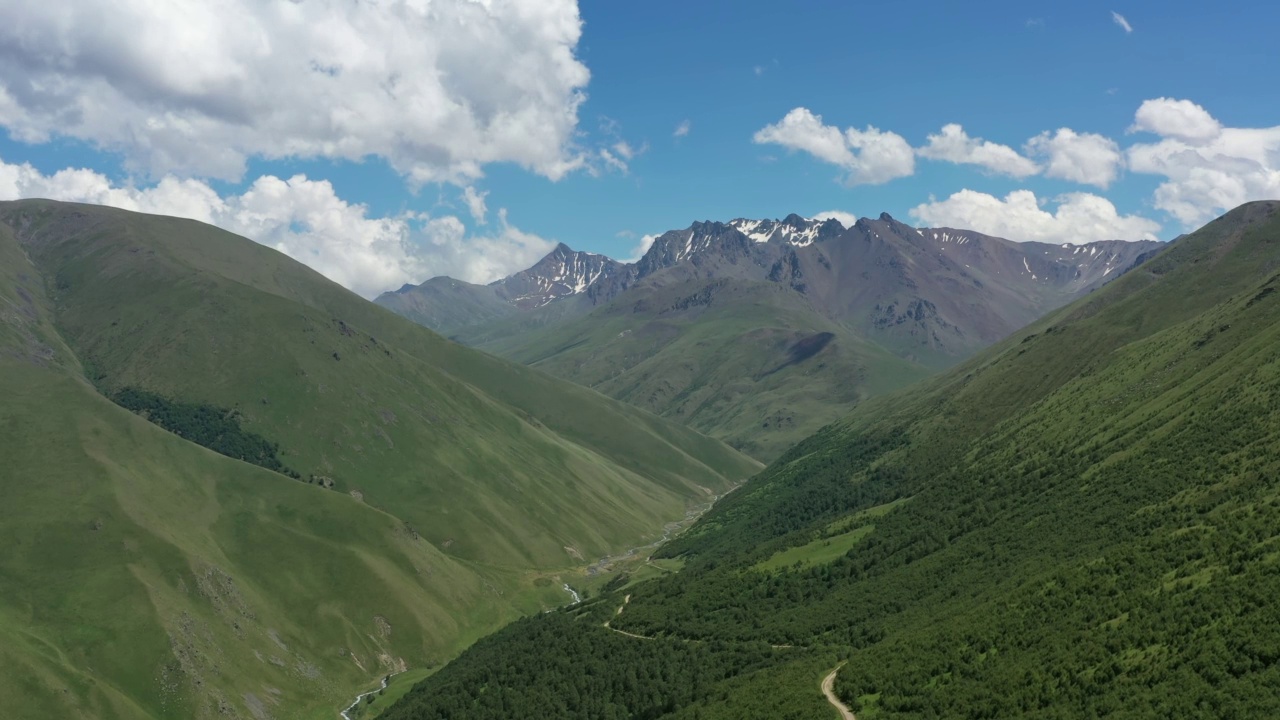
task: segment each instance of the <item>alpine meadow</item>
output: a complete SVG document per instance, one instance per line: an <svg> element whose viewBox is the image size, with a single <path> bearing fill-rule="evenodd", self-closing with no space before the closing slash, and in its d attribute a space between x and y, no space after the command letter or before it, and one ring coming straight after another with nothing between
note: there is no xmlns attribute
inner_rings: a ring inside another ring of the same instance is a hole
<svg viewBox="0 0 1280 720"><path fill-rule="evenodd" d="M1072 3L594 3L577 0L13 0L0 4L0 720L1038 720L1280 717L1280 98L1260 80L1280 74L1280 5L1248 0L1193 5Z"/></svg>

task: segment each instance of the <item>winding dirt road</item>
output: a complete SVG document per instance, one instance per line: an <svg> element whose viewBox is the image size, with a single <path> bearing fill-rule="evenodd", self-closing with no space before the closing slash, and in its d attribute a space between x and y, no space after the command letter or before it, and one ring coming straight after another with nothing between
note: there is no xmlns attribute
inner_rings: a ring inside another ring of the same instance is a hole
<svg viewBox="0 0 1280 720"><path fill-rule="evenodd" d="M838 672L841 666L836 666L823 680L821 684L821 689L828 702L839 712L842 720L856 720L854 713L845 705L840 700L834 692L834 683Z"/></svg>
<svg viewBox="0 0 1280 720"><path fill-rule="evenodd" d="M603 624L604 627L616 633L640 640L654 640L655 638L636 634L615 628L611 627L612 618ZM629 602L631 595L627 594L623 602L615 612L614 618L621 615L624 609Z"/></svg>

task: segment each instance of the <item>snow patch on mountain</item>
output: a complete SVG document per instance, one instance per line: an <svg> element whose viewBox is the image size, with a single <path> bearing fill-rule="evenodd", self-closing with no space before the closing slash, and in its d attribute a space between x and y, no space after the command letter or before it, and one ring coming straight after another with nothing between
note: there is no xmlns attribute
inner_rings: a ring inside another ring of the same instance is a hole
<svg viewBox="0 0 1280 720"><path fill-rule="evenodd" d="M783 221L771 220L756 220L741 218L730 221L729 225L757 243L765 243L777 240L799 247L803 247L812 244L819 236L827 222L831 222L792 215Z"/></svg>
<svg viewBox="0 0 1280 720"><path fill-rule="evenodd" d="M562 244L531 268L490 284L506 294L509 303L528 309L540 307L560 298L584 292L600 279L622 265L609 257L593 253L573 250Z"/></svg>

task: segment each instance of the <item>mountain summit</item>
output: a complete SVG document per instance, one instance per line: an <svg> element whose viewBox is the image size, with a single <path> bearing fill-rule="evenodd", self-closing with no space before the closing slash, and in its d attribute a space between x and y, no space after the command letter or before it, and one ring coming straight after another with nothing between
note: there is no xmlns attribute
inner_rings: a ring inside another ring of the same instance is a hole
<svg viewBox="0 0 1280 720"><path fill-rule="evenodd" d="M555 249L530 268L492 283L488 287L494 288L496 295L519 309L531 309L540 307L561 298L582 293L598 281L612 277L624 271L628 266L606 256L572 249L563 243L559 243Z"/></svg>
<svg viewBox="0 0 1280 720"><path fill-rule="evenodd" d="M627 264L560 246L532 268L483 287L439 277L410 290L381 297L377 302L466 343L532 365L698 428L767 460L860 401L957 363L1022 326L1117 277L1162 244L1151 242L1100 241L1080 245L1016 242L964 229L912 227L885 213L846 228L835 220L813 220L793 214L779 220L702 221L661 234L638 262Z"/></svg>

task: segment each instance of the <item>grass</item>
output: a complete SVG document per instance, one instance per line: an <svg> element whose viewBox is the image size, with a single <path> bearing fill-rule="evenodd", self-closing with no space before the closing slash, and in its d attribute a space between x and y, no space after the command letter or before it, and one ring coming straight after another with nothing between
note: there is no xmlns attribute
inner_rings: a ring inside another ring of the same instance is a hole
<svg viewBox="0 0 1280 720"><path fill-rule="evenodd" d="M378 692L371 703L361 703L358 710L352 713L353 720L373 720L406 694L414 685L432 675L439 668L416 668L392 677L384 691Z"/></svg>
<svg viewBox="0 0 1280 720"><path fill-rule="evenodd" d="M867 398L905 385L931 373L933 369L901 358L814 312L803 297L775 283L722 279L714 303L680 313L666 310L685 296L695 295L707 283L694 281L640 288L586 316L521 332L503 334L477 346L590 387L691 426L769 462L791 446ZM834 337L816 355L799 361L791 353L796 344L824 333Z"/></svg>
<svg viewBox="0 0 1280 720"><path fill-rule="evenodd" d="M475 638L521 614L513 601L492 593L492 580L405 533L403 522L351 499L194 447L97 396L86 384L39 369L5 363L0 428L7 440L0 452L7 501L0 522L7 552L0 567L7 589L0 609L0 631L13 673L0 680L0 696L10 717L65 717L84 712L107 717L204 717L220 699L239 705L254 695L278 717L329 717L364 679L380 672L379 656L414 665L440 664ZM501 584L515 590L518 578L508 577Z"/></svg>
<svg viewBox="0 0 1280 720"><path fill-rule="evenodd" d="M779 552L767 559L755 565L754 569L769 572L794 568L801 568L826 564L844 556L863 539L874 531L875 525L865 525L837 535L818 538L804 545L795 546Z"/></svg>
<svg viewBox="0 0 1280 720"><path fill-rule="evenodd" d="M536 578L574 571L583 561L639 544L692 505L754 471L759 465L723 444L565 381L458 346L349 293L274 251L198 223L91 207L34 201L0 204L0 457L0 540L8 550L0 561L0 665L0 702L9 717L199 718L264 711L278 718L330 718L372 680L398 667L433 668L508 621L565 603L563 590ZM103 395L129 386L182 402L234 409L244 430L279 446L280 461L303 476L325 478L330 490L203 450L108 401Z"/></svg>

